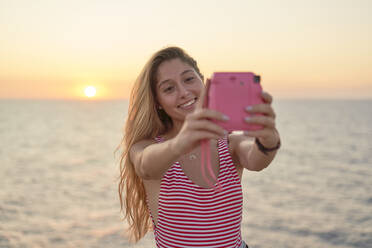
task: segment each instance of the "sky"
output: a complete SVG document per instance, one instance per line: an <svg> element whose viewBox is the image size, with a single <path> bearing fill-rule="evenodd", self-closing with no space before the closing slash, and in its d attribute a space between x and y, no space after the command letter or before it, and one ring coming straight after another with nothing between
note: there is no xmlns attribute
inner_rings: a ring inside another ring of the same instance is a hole
<svg viewBox="0 0 372 248"><path fill-rule="evenodd" d="M208 78L214 71L249 71L261 75L263 89L278 98L372 98L372 0L261 0L257 1L241 0L189 0L185 1L167 0L150 1L104 0L0 0L0 98L53 99L84 99L84 88L90 84L98 89L95 99L128 99L134 81L142 68L153 53L167 46L180 46L196 59L203 74Z"/></svg>

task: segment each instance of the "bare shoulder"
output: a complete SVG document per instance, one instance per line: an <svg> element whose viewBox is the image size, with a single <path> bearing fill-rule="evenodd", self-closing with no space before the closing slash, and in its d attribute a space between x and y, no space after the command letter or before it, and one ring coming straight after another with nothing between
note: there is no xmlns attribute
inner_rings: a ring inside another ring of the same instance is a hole
<svg viewBox="0 0 372 248"><path fill-rule="evenodd" d="M234 163L238 171L238 172L240 176L243 167L242 167L238 157L237 156L236 152L239 141L239 135L235 133L232 133L228 135L228 143L229 151L232 157Z"/></svg>
<svg viewBox="0 0 372 248"><path fill-rule="evenodd" d="M244 166L242 165L245 164L244 158L243 154L248 152L251 146L252 143L253 145L254 138L248 137L246 136L242 133L238 132L234 132L234 133L229 134L228 138L229 144L229 150L232 156L234 162L237 167L238 171L243 170Z"/></svg>
<svg viewBox="0 0 372 248"><path fill-rule="evenodd" d="M243 133L238 132L234 133L236 132L229 134L228 138L229 142L229 149L230 149L232 153L237 153L239 148L239 145L244 141L251 141L253 145L254 138L248 137L243 134Z"/></svg>
<svg viewBox="0 0 372 248"><path fill-rule="evenodd" d="M232 133L228 135L229 150L233 153L235 150L237 144L239 140L239 135L235 133Z"/></svg>
<svg viewBox="0 0 372 248"><path fill-rule="evenodd" d="M142 150L148 146L156 143L156 140L152 139L146 139L139 141L134 144L133 143L132 150L139 150L143 149Z"/></svg>

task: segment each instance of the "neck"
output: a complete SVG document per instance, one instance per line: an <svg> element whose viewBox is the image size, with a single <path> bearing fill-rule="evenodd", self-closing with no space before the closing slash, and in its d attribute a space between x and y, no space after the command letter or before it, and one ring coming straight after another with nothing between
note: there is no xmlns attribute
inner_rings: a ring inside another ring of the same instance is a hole
<svg viewBox="0 0 372 248"><path fill-rule="evenodd" d="M177 135L181 129L183 124L183 122L175 121L173 119L173 126L171 130L170 130L164 135L166 139L170 139L176 137L174 136L178 136Z"/></svg>

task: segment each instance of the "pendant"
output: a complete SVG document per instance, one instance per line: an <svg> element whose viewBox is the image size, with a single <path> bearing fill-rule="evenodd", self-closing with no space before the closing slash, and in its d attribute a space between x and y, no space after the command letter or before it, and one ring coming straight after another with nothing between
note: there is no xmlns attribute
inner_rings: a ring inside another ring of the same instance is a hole
<svg viewBox="0 0 372 248"><path fill-rule="evenodd" d="M190 154L192 155L189 155L189 158L190 160L194 160L198 157L194 154Z"/></svg>

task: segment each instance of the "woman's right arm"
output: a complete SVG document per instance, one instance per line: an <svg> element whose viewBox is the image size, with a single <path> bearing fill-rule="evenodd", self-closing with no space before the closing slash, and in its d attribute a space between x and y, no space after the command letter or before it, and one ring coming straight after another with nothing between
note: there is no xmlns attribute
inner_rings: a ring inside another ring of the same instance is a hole
<svg viewBox="0 0 372 248"><path fill-rule="evenodd" d="M223 120L227 121L223 114L209 109L198 109L188 115L187 115L180 131L175 137L164 142L156 143L155 140L143 140L133 145L130 151L130 158L135 168L137 175L142 178L147 180L156 179L161 179L164 174L168 169L181 155L191 151L199 145L202 139L218 139L222 137L226 134L223 128L212 122L210 119Z"/></svg>

